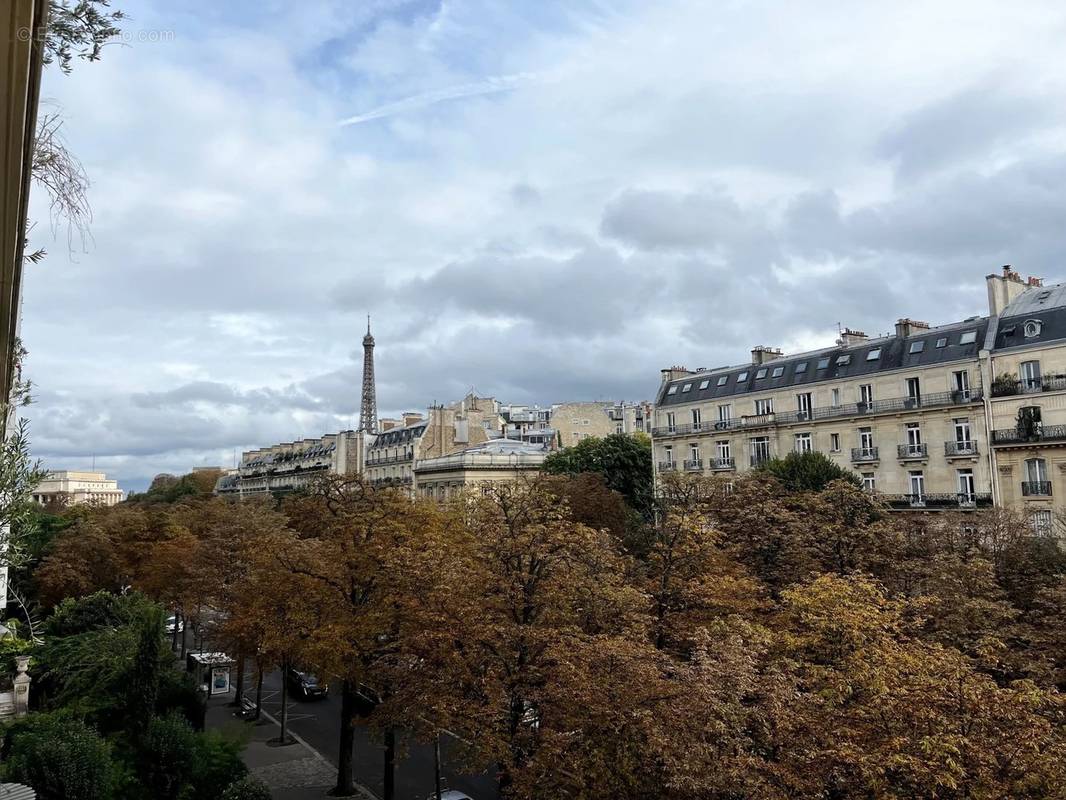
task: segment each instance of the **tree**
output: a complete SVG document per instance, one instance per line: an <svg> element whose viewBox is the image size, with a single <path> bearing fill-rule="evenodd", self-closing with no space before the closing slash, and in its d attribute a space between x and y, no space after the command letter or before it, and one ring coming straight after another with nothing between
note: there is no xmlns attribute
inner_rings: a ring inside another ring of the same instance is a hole
<svg viewBox="0 0 1066 800"><path fill-rule="evenodd" d="M50 7L49 26L46 34L43 60L45 64L57 63L62 71L69 74L72 69L72 62L75 57L94 62L99 59L103 46L122 32L118 26L125 16L121 11L109 11L110 0L52 0Z"/></svg>
<svg viewBox="0 0 1066 800"><path fill-rule="evenodd" d="M836 464L827 456L819 451L801 452L790 452L783 458L774 458L760 465L759 470L769 474L776 478L784 490L791 492L819 492L825 489L834 481L845 481L861 489L861 479L857 474Z"/></svg>
<svg viewBox="0 0 1066 800"><path fill-rule="evenodd" d="M597 473L602 475L608 488L618 492L624 497L629 506L647 518L652 514L654 495L651 441L646 435L613 434L601 439L597 438L584 439L576 445L551 454L544 460L543 471L549 474L566 475L577 475L583 473Z"/></svg>

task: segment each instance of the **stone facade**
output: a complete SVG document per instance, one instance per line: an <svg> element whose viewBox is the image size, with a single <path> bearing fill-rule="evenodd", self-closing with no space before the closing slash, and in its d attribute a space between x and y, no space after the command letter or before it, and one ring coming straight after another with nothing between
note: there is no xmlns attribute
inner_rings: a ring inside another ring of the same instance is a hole
<svg viewBox="0 0 1066 800"><path fill-rule="evenodd" d="M515 481L521 476L536 473L541 467L548 453L545 447L508 439L495 439L484 443L463 449L449 455L419 460L414 465L415 486L417 496L433 499L444 500L464 490Z"/></svg>
<svg viewBox="0 0 1066 800"><path fill-rule="evenodd" d="M1001 275L988 275L989 315L936 327L907 319L898 321L894 335L870 338L858 331L844 330L835 347L787 357L769 347L755 347L750 364L694 372L678 367L664 370L656 405L653 444L656 474L668 470L730 474L747 471L766 459L796 451L819 450L839 465L860 473L868 490L883 493L894 508L932 510L997 504L1025 513L1038 525L1062 508L1066 487L1066 285L1045 288L1037 279L1024 280L1006 267Z"/></svg>
<svg viewBox="0 0 1066 800"><path fill-rule="evenodd" d="M32 496L34 501L43 504L55 502L109 506L115 505L123 500L124 493L118 486L117 481L107 478L105 473L92 471L67 471L51 471L34 490Z"/></svg>
<svg viewBox="0 0 1066 800"><path fill-rule="evenodd" d="M220 477L215 488L215 494L237 496L271 493L285 493L304 487L320 474L352 475L360 473L367 435L360 431L347 430L336 434L328 434L316 439L305 439L243 452L237 470Z"/></svg>

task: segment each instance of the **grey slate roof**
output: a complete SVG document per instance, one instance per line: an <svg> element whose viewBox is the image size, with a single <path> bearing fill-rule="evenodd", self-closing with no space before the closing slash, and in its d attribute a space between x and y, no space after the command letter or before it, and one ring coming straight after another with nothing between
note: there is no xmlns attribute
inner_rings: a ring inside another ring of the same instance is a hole
<svg viewBox="0 0 1066 800"><path fill-rule="evenodd" d="M752 364L699 372L671 382L662 387L657 402L661 407L737 396L794 387L798 389L810 384L950 362L976 357L984 343L989 321L988 317L976 317L964 321L921 331L905 338L890 336L867 340L849 347L840 346L772 360L760 366ZM975 334L972 342L965 344L960 343L961 336L971 331ZM880 350L880 355L874 360L867 359L870 352ZM677 386L675 394L667 394L670 386ZM763 368L767 371L762 379L756 377ZM943 346L937 347L938 341L944 339Z"/></svg>
<svg viewBox="0 0 1066 800"><path fill-rule="evenodd" d="M1051 286L1028 288L1005 308L998 322L994 347L996 351L1066 340L1066 283ZM1025 337L1025 324L1031 321L1038 323L1039 334L1032 337Z"/></svg>

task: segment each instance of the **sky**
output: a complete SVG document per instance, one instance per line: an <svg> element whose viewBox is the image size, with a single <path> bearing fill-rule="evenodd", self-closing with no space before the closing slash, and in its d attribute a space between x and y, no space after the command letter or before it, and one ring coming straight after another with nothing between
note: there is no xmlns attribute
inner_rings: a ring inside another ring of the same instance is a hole
<svg viewBox="0 0 1066 800"><path fill-rule="evenodd" d="M141 490L157 474L231 463L240 451L357 426L365 315L373 315L379 408L382 416L458 399L472 389L510 403L654 399L664 366L710 367L746 362L755 344L792 352L833 344L840 323L876 335L904 316L940 324L987 312L984 277L1004 264L1053 282L1063 277L1066 193L1066 6L1057 2L819 2L566 0L518 1L284 0L112 0L128 15L121 40L68 76L49 68L41 91L47 109L64 115L63 136L88 173L93 219L85 242L52 222L41 192L32 199L32 245L46 247L49 257L25 271L22 332L36 401L27 409L33 450L49 469L102 468L126 489Z"/></svg>

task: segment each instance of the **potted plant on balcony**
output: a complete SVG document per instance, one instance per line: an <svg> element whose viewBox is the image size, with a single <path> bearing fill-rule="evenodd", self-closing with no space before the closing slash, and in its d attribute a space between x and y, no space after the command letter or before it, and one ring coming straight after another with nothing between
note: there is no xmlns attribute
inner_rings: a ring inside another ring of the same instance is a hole
<svg viewBox="0 0 1066 800"><path fill-rule="evenodd" d="M991 388L993 396L1006 396L1018 394L1018 377L1010 373L1003 373L993 379Z"/></svg>
<svg viewBox="0 0 1066 800"><path fill-rule="evenodd" d="M1039 406L1026 406L1018 409L1017 416L1017 423L1016 428L1019 439L1027 442L1038 441L1040 437L1041 417L1041 411Z"/></svg>

